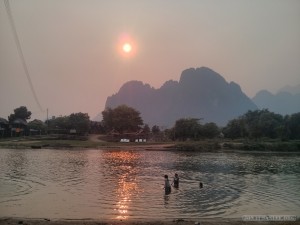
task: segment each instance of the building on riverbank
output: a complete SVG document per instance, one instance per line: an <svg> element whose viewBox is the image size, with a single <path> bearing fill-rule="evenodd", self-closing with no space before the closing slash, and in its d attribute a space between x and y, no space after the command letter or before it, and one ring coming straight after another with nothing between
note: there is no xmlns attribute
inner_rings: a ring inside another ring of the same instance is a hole
<svg viewBox="0 0 300 225"><path fill-rule="evenodd" d="M4 137L8 135L9 123L6 119L2 118L0 118L0 137Z"/></svg>

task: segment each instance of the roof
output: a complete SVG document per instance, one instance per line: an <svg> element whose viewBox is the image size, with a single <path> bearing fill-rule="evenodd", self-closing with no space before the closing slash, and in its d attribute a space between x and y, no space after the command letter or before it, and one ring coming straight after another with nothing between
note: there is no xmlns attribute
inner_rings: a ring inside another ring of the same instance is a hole
<svg viewBox="0 0 300 225"><path fill-rule="evenodd" d="M16 119L11 123L16 124L21 124L27 126L27 122L25 120L18 118Z"/></svg>
<svg viewBox="0 0 300 225"><path fill-rule="evenodd" d="M5 119L0 117L0 124L8 124L8 121Z"/></svg>

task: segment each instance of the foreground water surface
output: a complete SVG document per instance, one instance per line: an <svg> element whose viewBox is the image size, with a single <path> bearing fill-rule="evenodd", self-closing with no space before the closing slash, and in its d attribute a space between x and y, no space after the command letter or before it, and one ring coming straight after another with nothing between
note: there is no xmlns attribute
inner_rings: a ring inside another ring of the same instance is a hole
<svg viewBox="0 0 300 225"><path fill-rule="evenodd" d="M16 150L0 149L0 217L54 218L59 219L133 219L137 220L156 219L189 219L225 217L230 218L239 218L245 215L299 215L300 209L300 154L258 153L202 153L159 151L99 150L64 150L30 149ZM164 180L163 175L168 174L171 180L175 173L179 173L180 183L179 189L172 189L171 195L165 196L163 188ZM199 188L199 181L204 183L204 189Z"/></svg>

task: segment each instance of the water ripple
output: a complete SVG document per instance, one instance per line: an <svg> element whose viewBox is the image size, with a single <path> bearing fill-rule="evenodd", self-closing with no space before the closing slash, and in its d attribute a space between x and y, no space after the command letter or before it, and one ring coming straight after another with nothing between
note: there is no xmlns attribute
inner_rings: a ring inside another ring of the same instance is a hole
<svg viewBox="0 0 300 225"><path fill-rule="evenodd" d="M76 218L137 219L153 219L180 218L195 219L203 217L239 217L244 214L259 213L278 213L283 212L292 214L300 211L300 155L229 154L168 152L95 150L84 151L56 150L2 150L0 152L0 173L4 175L0 176L0 216L16 216L58 218ZM171 181L174 173L178 173L180 178L180 189L173 188L171 195L165 196L163 188L163 175L168 174ZM203 188L199 189L199 182L204 184Z"/></svg>

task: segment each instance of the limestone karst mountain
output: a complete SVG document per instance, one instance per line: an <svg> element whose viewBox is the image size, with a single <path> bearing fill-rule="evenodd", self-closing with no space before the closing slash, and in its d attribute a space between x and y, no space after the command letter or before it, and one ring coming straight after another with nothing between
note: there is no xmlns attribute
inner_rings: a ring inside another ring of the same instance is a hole
<svg viewBox="0 0 300 225"><path fill-rule="evenodd" d="M167 81L158 89L152 88L149 84L145 84L140 81L130 81L124 84L117 93L107 98L105 106L113 108L121 104L125 104L134 108L141 112L144 123L151 125L156 125L168 127L172 127L177 119L184 118L202 118L204 122L214 122L219 125L225 125L231 119L243 114L249 110L253 110L257 109L256 105L243 93L239 85L233 82L228 83L221 75L206 67L196 68L198 69L191 68L183 71L179 81Z"/></svg>
<svg viewBox="0 0 300 225"><path fill-rule="evenodd" d="M258 92L252 100L259 108L260 109L267 109L270 111L284 115L288 115L300 112L300 90L297 94L297 90L296 88L292 89L285 88L274 94L266 90L262 90ZM288 91L293 89L292 93Z"/></svg>

